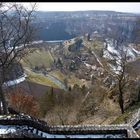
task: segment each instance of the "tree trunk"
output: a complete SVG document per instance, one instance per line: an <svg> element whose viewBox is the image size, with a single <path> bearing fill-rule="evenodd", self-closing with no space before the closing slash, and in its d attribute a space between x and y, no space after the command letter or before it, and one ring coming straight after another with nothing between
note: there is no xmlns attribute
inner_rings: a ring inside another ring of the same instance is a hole
<svg viewBox="0 0 140 140"><path fill-rule="evenodd" d="M119 104L121 111L122 115L124 112L124 103L123 96L123 92L120 86L119 87L119 93L120 91L119 96Z"/></svg>
<svg viewBox="0 0 140 140"><path fill-rule="evenodd" d="M0 114L2 114L1 102L1 98L0 101Z"/></svg>
<svg viewBox="0 0 140 140"><path fill-rule="evenodd" d="M2 104L2 108L0 103L1 113L3 114L7 114L8 113L7 106L4 94L2 87L2 85L0 85L0 96Z"/></svg>
<svg viewBox="0 0 140 140"><path fill-rule="evenodd" d="M137 101L139 102L140 100L140 90L139 88L138 97Z"/></svg>

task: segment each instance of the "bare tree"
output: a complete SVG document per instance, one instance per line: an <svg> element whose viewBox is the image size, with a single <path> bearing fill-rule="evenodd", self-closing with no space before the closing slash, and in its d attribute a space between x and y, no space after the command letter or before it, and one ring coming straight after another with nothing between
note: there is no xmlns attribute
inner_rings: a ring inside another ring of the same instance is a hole
<svg viewBox="0 0 140 140"><path fill-rule="evenodd" d="M0 3L0 106L0 113L7 114L7 105L4 93L2 86L5 81L6 77L6 75L8 75L13 65L13 63L17 62L21 61L20 60L24 55L26 51L25 51L29 43L32 39L34 32L34 30L32 26L33 14L34 9L36 4L32 5L30 10L29 10L22 5L15 3Z"/></svg>
<svg viewBox="0 0 140 140"><path fill-rule="evenodd" d="M120 69L118 70L114 73L113 73L115 78L116 78L118 86L119 92L119 99L118 97L119 104L122 114L124 113L124 98L123 100L124 90L125 86L129 83L129 76L127 72L126 74L126 67L127 61L126 57L127 59L126 54L125 51L121 58L116 61L119 61L118 64L117 64Z"/></svg>
<svg viewBox="0 0 140 140"><path fill-rule="evenodd" d="M112 34L112 47L114 47L117 51L114 52L112 49L112 51L107 49L108 45L108 43L105 39L106 45L106 52L109 57L110 57L107 61L104 66L105 70L108 74L109 77L109 75L114 78L111 85L112 85L114 81L114 87L118 89L118 101L121 111L122 115L124 112L124 90L127 84L129 83L130 77L126 70L128 59L128 49L127 44L128 42L127 37L124 32L125 32L125 29L122 27L120 27L120 30ZM127 28L129 26L127 22L126 24ZM110 88L112 91L112 86Z"/></svg>

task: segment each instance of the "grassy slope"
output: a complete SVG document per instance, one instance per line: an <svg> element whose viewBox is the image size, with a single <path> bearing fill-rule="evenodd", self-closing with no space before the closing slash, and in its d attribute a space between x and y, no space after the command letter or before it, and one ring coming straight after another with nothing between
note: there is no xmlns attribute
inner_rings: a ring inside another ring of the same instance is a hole
<svg viewBox="0 0 140 140"><path fill-rule="evenodd" d="M30 67L39 66L43 64L44 65L47 67L51 67L50 66L53 61L53 58L50 53L49 51L43 51L45 50L39 51L41 50L36 50L35 52L31 53L27 56L26 56L22 62L23 66L26 67Z"/></svg>
<svg viewBox="0 0 140 140"><path fill-rule="evenodd" d="M67 78L69 85L79 84L77 85L83 85L83 84L82 80L81 80L77 78L76 77L73 73L68 74L70 75L65 75L59 70L56 70L52 71L48 74L52 75L58 79L63 82L65 78L66 80Z"/></svg>
<svg viewBox="0 0 140 140"><path fill-rule="evenodd" d="M53 54L50 53L50 52L43 49L43 50L38 49L36 50L25 57L21 62L23 66L24 67L30 69L35 66L38 66L43 64L44 65L49 68L51 64L53 61ZM71 73L69 75L65 75L59 70L57 69L52 71L48 74L50 74L57 78L61 81L62 81L63 83L64 79L68 79L68 83L71 85L77 84L79 85L83 85L83 83L80 79L76 78L75 74ZM53 85L54 87L54 83L53 83L48 79L47 78L32 72L33 73L28 74L29 76L29 80L31 80L31 81L45 85ZM68 51L68 47L67 49L68 46L65 46L64 49L64 50L67 55ZM31 73L31 70L30 71ZM55 86L56 88L56 85Z"/></svg>
<svg viewBox="0 0 140 140"><path fill-rule="evenodd" d="M66 75L65 75L59 70L54 70L48 73L51 75L52 75L58 79L63 82L66 77Z"/></svg>
<svg viewBox="0 0 140 140"><path fill-rule="evenodd" d="M131 75L132 76L136 76L136 77L140 75L140 69L139 71L140 67L140 57L138 57L135 61L131 62L130 61L127 65L127 70Z"/></svg>
<svg viewBox="0 0 140 140"><path fill-rule="evenodd" d="M72 75L71 73L70 78L68 78L68 83L71 85L78 84L79 85L83 85L83 84L82 80L78 79L73 73Z"/></svg>
<svg viewBox="0 0 140 140"><path fill-rule="evenodd" d="M134 112L138 109L140 108L140 102L137 102L136 104L130 107L126 110L124 114L120 115L116 120L111 123L112 124L120 124L125 122L125 120L128 120L130 116L131 117L133 113Z"/></svg>
<svg viewBox="0 0 140 140"><path fill-rule="evenodd" d="M44 75L35 73L28 69L28 71L26 68L26 74L28 75L27 79L30 81L44 85L51 86L55 88L59 88L57 85L46 77Z"/></svg>

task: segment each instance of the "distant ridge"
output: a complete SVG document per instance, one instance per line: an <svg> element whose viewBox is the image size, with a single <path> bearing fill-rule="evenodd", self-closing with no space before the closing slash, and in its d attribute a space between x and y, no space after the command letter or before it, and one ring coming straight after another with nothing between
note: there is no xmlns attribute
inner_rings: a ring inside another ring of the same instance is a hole
<svg viewBox="0 0 140 140"><path fill-rule="evenodd" d="M140 13L125 12L114 11L108 10L107 10L80 10L76 11L35 11L40 14L42 14L46 13L44 14L49 13L63 13L67 14L70 13L68 14L73 13L84 13L82 12L87 13L87 12L90 13L88 12L92 13L96 13L94 14L98 13L99 15L99 13L110 14L110 13L115 14L125 14L129 15L127 14L135 15L139 15Z"/></svg>

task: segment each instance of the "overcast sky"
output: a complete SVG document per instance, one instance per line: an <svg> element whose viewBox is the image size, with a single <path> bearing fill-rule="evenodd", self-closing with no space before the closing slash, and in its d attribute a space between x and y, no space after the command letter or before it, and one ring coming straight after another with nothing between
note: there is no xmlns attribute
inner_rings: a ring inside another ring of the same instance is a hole
<svg viewBox="0 0 140 140"><path fill-rule="evenodd" d="M140 2L129 2L131 3L125 2L117 2L119 3L115 2L86 2L88 3L84 2L41 2L37 2L37 11L71 11L88 10L107 10L123 12L138 13L140 13ZM29 3L24 3L25 6L29 5Z"/></svg>

